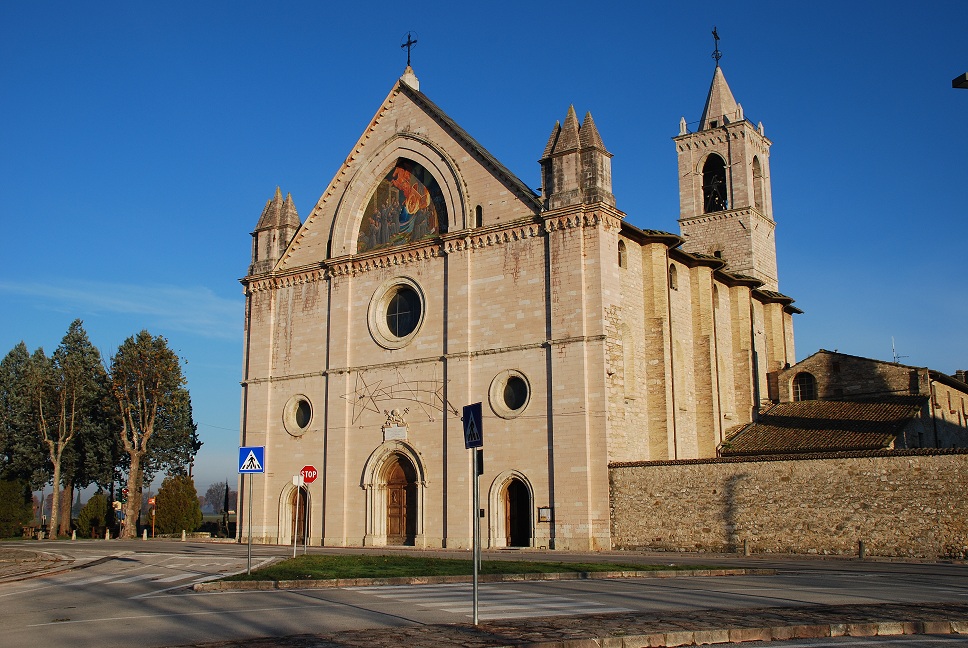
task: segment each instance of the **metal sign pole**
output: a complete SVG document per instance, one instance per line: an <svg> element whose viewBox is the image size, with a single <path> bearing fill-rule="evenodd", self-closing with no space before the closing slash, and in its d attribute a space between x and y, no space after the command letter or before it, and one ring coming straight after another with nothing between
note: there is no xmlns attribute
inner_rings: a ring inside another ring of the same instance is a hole
<svg viewBox="0 0 968 648"><path fill-rule="evenodd" d="M250 574L251 570L252 542L252 473L249 473L248 486L246 494L248 501L248 537L247 568L246 574Z"/></svg>
<svg viewBox="0 0 968 648"><path fill-rule="evenodd" d="M479 583L480 543L480 518L479 514L480 506L479 480L478 467L477 449L471 449L473 484L473 509L472 513L473 517L473 625L478 625L479 618L478 614L479 606L479 593L478 589Z"/></svg>
<svg viewBox="0 0 968 648"><path fill-rule="evenodd" d="M483 461L482 448L483 444L482 425L482 403L478 402L470 405L464 406L462 419L465 444L465 448L471 450L472 485L473 495L472 520L473 580L473 624L478 626L479 582L479 573L481 548L480 527L480 502L479 479L482 472Z"/></svg>

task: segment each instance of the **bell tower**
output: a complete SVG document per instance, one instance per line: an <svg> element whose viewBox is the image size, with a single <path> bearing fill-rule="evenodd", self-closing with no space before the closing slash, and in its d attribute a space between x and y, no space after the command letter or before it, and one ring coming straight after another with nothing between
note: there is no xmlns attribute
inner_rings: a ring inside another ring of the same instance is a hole
<svg viewBox="0 0 968 648"><path fill-rule="evenodd" d="M736 102L719 65L717 49L713 56L717 62L709 92L697 131L689 133L685 118L680 119L679 135L675 139L678 160L680 203L680 231L685 240L683 250L720 257L726 262L729 271L754 277L764 282L764 288L776 291L778 284L769 163L769 152L772 142L765 136L762 122L755 126L745 119L742 106Z"/></svg>

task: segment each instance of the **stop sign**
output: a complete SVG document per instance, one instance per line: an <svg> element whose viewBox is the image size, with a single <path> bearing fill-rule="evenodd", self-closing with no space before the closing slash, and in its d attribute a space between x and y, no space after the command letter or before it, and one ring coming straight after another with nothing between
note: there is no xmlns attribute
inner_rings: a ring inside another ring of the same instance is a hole
<svg viewBox="0 0 968 648"><path fill-rule="evenodd" d="M304 483L311 483L315 481L318 475L318 473L314 466L310 465L306 465L302 469L299 474L303 477Z"/></svg>

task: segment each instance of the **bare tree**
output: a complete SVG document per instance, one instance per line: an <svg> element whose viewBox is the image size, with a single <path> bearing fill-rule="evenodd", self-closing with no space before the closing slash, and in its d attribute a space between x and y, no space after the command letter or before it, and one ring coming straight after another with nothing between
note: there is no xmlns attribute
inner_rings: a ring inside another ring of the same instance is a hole
<svg viewBox="0 0 968 648"><path fill-rule="evenodd" d="M70 326L61 343L49 359L40 348L33 355L29 363L27 384L38 431L47 450L52 468L53 493L50 525L51 533L56 535L60 525L60 513L64 503L60 494L62 475L62 462L65 453L76 437L92 425L92 406L99 398L99 389L103 388L105 374L98 351L90 342L80 320L75 320Z"/></svg>

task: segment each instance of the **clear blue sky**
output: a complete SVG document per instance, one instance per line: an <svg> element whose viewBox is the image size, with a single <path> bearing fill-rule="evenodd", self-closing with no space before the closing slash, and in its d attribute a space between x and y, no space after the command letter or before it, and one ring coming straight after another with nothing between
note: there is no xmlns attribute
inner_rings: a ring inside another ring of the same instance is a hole
<svg viewBox="0 0 968 648"><path fill-rule="evenodd" d="M718 26L725 76L751 122L762 121L773 144L771 163L781 289L806 312L796 320L798 359L822 348L890 360L892 335L903 362L949 372L968 368L966 274L968 150L968 91L951 89L950 79L968 70L968 2L947 2L671 3L493 2L362 3L353 9L322 2L4 2L0 8L0 119L0 221L4 229L0 297L0 354L20 341L52 351L76 316L106 357L141 328L166 336L183 359L203 443L196 467L198 487L236 476L241 372L243 301L239 282L250 260L250 233L277 185L291 194L304 219L406 65L400 45L408 29L419 34L412 61L424 92L529 186L539 186L538 160L554 123L574 104L580 115L590 110L613 159L613 182L618 204L635 226L679 232L675 137L679 120L698 121L713 72L711 27Z"/></svg>

